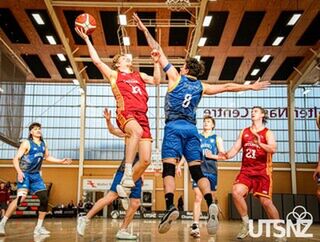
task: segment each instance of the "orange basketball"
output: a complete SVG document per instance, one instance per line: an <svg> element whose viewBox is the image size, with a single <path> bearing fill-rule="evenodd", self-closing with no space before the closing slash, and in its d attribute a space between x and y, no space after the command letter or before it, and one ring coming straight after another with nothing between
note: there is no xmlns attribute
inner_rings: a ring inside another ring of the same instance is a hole
<svg viewBox="0 0 320 242"><path fill-rule="evenodd" d="M83 13L76 18L75 23L75 27L77 27L84 30L84 32L88 35L92 34L96 28L96 19L95 21L94 17L87 13Z"/></svg>

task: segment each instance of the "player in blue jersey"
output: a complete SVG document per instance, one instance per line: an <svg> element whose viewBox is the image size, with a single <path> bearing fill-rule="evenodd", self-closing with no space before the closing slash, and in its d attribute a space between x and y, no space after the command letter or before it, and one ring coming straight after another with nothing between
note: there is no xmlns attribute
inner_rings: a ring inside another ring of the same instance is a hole
<svg viewBox="0 0 320 242"><path fill-rule="evenodd" d="M133 240L137 239L137 236L128 232L127 229L133 218L135 213L140 206L140 202L142 189L142 179L140 178L135 182L135 186L131 188L131 192L129 198L130 201L127 201L126 194L118 194L117 188L120 184L125 171L125 149L124 152L124 157L116 173L109 191L104 197L98 200L86 215L87 216L78 217L77 226L77 233L84 237L86 227L90 220L92 218L101 210L106 206L110 205L115 200L119 197L124 197L121 199L123 207L126 211L126 215L122 224L119 230L116 235L116 239ZM120 130L119 128L115 128L111 121L111 113L106 107L104 111L104 116L106 120L107 127L110 133L116 136L121 138L125 138L125 143L128 142L127 135ZM134 167L139 160L139 154L137 151L135 158L133 162Z"/></svg>
<svg viewBox="0 0 320 242"><path fill-rule="evenodd" d="M57 159L50 155L47 147L42 137L41 127L41 123L32 123L29 127L29 135L28 139L23 141L19 148L17 153L13 159L13 164L17 173L17 198L11 202L5 214L0 223L0 235L5 235L5 225L7 221L16 209L25 199L28 193L37 195L40 201L38 221L34 231L34 235L47 235L51 233L43 227L43 221L47 213L48 199L46 187L40 173L42 163L44 158L49 162L65 164L69 164L73 161L67 158L61 159Z"/></svg>
<svg viewBox="0 0 320 242"><path fill-rule="evenodd" d="M215 135L213 131L215 128L215 121L213 117L205 115L203 119L203 130L200 134L200 138L201 146L203 157L201 165L201 169L203 173L208 179L210 183L210 187L213 198L215 201L215 195L217 184L218 177L217 176L217 167L216 163L218 158L218 153L224 153L223 142L222 137ZM196 238L200 237L199 223L201 211L201 204L203 196L196 182L192 180L192 187L195 193L195 198L193 210L193 217L194 221L191 227L190 235ZM177 175L181 176L181 167L184 163L182 159L178 165L176 171Z"/></svg>
<svg viewBox="0 0 320 242"><path fill-rule="evenodd" d="M168 88L165 100L165 123L163 143L162 146L163 178L166 206L167 210L160 223L158 229L159 233L165 233L170 229L171 223L179 217L179 211L174 207L175 175L176 162L180 161L182 154L186 159L192 179L197 183L205 199L208 206L209 217L207 225L208 234L216 234L218 223L217 219L218 211L218 207L213 203L213 199L210 188L210 183L207 177L205 177L201 169L202 153L199 136L196 126L196 110L201 99L202 95L213 95L225 92L236 92L250 90L261 90L267 88L271 83L267 81L259 82L249 85L244 85L231 83L215 85L201 82L198 78L204 73L204 65L194 58L188 58L180 69L180 74L177 70L167 59L160 46L154 39L146 27L141 21L135 13L133 17L139 29L144 32L148 43L151 48L159 51L159 62L168 78Z"/></svg>

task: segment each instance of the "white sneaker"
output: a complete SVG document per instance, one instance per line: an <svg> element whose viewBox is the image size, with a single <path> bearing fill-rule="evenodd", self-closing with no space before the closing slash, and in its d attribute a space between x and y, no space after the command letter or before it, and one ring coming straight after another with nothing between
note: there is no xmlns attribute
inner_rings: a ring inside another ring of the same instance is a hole
<svg viewBox="0 0 320 242"><path fill-rule="evenodd" d="M5 225L1 223L0 224L0 236L5 236Z"/></svg>
<svg viewBox="0 0 320 242"><path fill-rule="evenodd" d="M42 242L46 240L46 238L50 237L50 235L34 235L34 242Z"/></svg>
<svg viewBox="0 0 320 242"><path fill-rule="evenodd" d="M116 190L117 192L119 197L122 198L128 198L130 193L131 193L131 189L123 186L119 184L116 186Z"/></svg>
<svg viewBox="0 0 320 242"><path fill-rule="evenodd" d="M129 207L129 198L127 197L125 198L120 199L122 206L125 211L127 211Z"/></svg>
<svg viewBox="0 0 320 242"><path fill-rule="evenodd" d="M35 227L34 231L34 235L49 235L50 233L51 232L44 228L46 227L43 226L41 227Z"/></svg>
<svg viewBox="0 0 320 242"><path fill-rule="evenodd" d="M219 223L218 218L219 209L217 205L213 203L209 206L209 211L208 215L209 217L207 224L207 230L209 235L213 235L216 234L218 227Z"/></svg>
<svg viewBox="0 0 320 242"><path fill-rule="evenodd" d="M190 229L190 235L195 238L200 238L200 232L199 225L197 223L193 223L191 227L190 226L191 231Z"/></svg>
<svg viewBox="0 0 320 242"><path fill-rule="evenodd" d="M121 230L119 230L116 235L117 240L118 239L129 240L136 240L137 238L137 236L130 233L123 229Z"/></svg>
<svg viewBox="0 0 320 242"><path fill-rule="evenodd" d="M132 171L132 167L125 167L124 175L123 176L121 181L121 185L128 188L131 188L135 186L135 184L132 177L133 173Z"/></svg>
<svg viewBox="0 0 320 242"><path fill-rule="evenodd" d="M244 222L242 222L241 225L241 229L237 236L237 239L243 239L248 236L249 232L249 224Z"/></svg>
<svg viewBox="0 0 320 242"><path fill-rule="evenodd" d="M77 231L79 235L84 236L85 232L86 225L88 224L89 220L89 219L84 216L80 216L82 217L78 217L77 222Z"/></svg>

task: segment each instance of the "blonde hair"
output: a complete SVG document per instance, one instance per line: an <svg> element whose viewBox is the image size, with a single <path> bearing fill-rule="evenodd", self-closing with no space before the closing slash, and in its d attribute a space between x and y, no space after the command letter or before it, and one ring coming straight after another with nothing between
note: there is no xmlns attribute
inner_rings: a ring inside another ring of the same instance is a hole
<svg viewBox="0 0 320 242"><path fill-rule="evenodd" d="M117 54L113 57L112 62L112 69L117 70L118 69L117 65L119 60L122 56L125 56L122 54Z"/></svg>

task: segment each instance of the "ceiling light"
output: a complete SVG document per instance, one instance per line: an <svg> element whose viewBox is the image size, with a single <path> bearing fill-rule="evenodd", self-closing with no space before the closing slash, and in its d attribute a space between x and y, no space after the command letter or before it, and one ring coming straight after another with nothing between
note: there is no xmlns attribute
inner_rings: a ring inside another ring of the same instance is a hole
<svg viewBox="0 0 320 242"><path fill-rule="evenodd" d="M56 55L58 56L56 57L58 57L60 61L66 61L66 58L64 54L60 53Z"/></svg>
<svg viewBox="0 0 320 242"><path fill-rule="evenodd" d="M253 69L252 73L251 71L251 76L254 76L258 74L260 70L261 69Z"/></svg>
<svg viewBox="0 0 320 242"><path fill-rule="evenodd" d="M56 42L53 36L49 35L46 36L46 37L48 41L51 45L56 45Z"/></svg>
<svg viewBox="0 0 320 242"><path fill-rule="evenodd" d="M119 14L118 18L119 16L119 21L120 25L124 26L127 25L127 20L126 15L122 14Z"/></svg>
<svg viewBox="0 0 320 242"><path fill-rule="evenodd" d="M311 90L312 89L306 89L303 91L303 95L307 95Z"/></svg>
<svg viewBox="0 0 320 242"><path fill-rule="evenodd" d="M260 61L261 62L267 62L268 60L271 56L272 55L264 55Z"/></svg>
<svg viewBox="0 0 320 242"><path fill-rule="evenodd" d="M252 82L250 81L246 81L245 80L244 85L248 85Z"/></svg>
<svg viewBox="0 0 320 242"><path fill-rule="evenodd" d="M288 26L292 26L296 24L297 20L298 21L302 14L300 13L296 14L293 14L291 18L288 22L287 24Z"/></svg>
<svg viewBox="0 0 320 242"><path fill-rule="evenodd" d="M130 44L130 38L128 37L123 37L123 43L125 46L129 46Z"/></svg>
<svg viewBox="0 0 320 242"><path fill-rule="evenodd" d="M77 79L73 79L73 83L76 85L79 85L79 81Z"/></svg>
<svg viewBox="0 0 320 242"><path fill-rule="evenodd" d="M201 37L198 43L199 48L200 47L204 46L207 39L206 37Z"/></svg>
<svg viewBox="0 0 320 242"><path fill-rule="evenodd" d="M33 13L32 16L39 26L40 25L44 25L45 24L43 20L40 15L41 14L35 13Z"/></svg>
<svg viewBox="0 0 320 242"><path fill-rule="evenodd" d="M280 36L282 37L277 37L272 44L273 46L277 46L281 43L284 38L285 37Z"/></svg>
<svg viewBox="0 0 320 242"><path fill-rule="evenodd" d="M212 16L206 16L204 19L203 23L203 27L208 27L210 25L212 18Z"/></svg>
<svg viewBox="0 0 320 242"><path fill-rule="evenodd" d="M75 74L74 73L71 67L66 67L66 70L69 75Z"/></svg>
<svg viewBox="0 0 320 242"><path fill-rule="evenodd" d="M194 58L198 60L199 62L201 58L201 56L200 55L195 55Z"/></svg>

